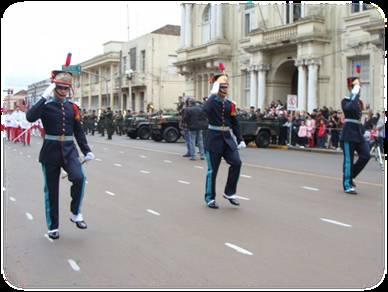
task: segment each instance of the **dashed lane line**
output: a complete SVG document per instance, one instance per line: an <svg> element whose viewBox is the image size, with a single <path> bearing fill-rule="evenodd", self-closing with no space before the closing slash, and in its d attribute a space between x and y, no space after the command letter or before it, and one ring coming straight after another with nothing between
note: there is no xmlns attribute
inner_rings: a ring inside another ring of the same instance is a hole
<svg viewBox="0 0 388 292"><path fill-rule="evenodd" d="M338 181L342 181L342 178L331 176L324 175L308 172L299 171L295 170L279 168L272 167L261 165L252 164L248 163L243 163L244 167L250 167L267 170L286 173L290 174L306 176L313 177L328 179ZM148 148L131 146L132 145L127 145L115 144L115 146L124 147L139 150L152 152L159 153L169 154L179 156L181 156L181 153L169 151L160 150ZM362 184L374 186L379 187L383 187L383 184L380 184L363 181L358 181L358 184ZM109 143L100 141L95 141L95 143L110 145Z"/></svg>
<svg viewBox="0 0 388 292"><path fill-rule="evenodd" d="M325 218L321 218L319 219L325 222L337 225L344 227L351 228L352 226L352 225L340 222L335 220Z"/></svg>
<svg viewBox="0 0 388 292"><path fill-rule="evenodd" d="M155 211L151 209L149 209L145 210L151 214L158 216L160 216L160 213Z"/></svg>
<svg viewBox="0 0 388 292"><path fill-rule="evenodd" d="M253 253L245 249L233 244L226 242L225 245L231 248L240 253L247 255L253 255Z"/></svg>
<svg viewBox="0 0 388 292"><path fill-rule="evenodd" d="M80 268L76 262L72 259L68 259L68 264L69 262L70 266L74 271L79 272L80 270Z"/></svg>
<svg viewBox="0 0 388 292"><path fill-rule="evenodd" d="M179 183L184 184L189 184L191 183L186 181L180 180L178 180Z"/></svg>
<svg viewBox="0 0 388 292"><path fill-rule="evenodd" d="M28 220L32 221L33 220L33 216L28 212L25 213L25 214Z"/></svg>
<svg viewBox="0 0 388 292"><path fill-rule="evenodd" d="M319 189L317 188L305 186L304 186L301 188L308 190L315 191L319 191Z"/></svg>

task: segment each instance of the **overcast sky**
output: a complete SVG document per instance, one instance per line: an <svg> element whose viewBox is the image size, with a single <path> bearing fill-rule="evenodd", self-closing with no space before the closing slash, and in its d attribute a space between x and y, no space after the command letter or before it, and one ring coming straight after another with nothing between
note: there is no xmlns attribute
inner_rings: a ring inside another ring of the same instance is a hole
<svg viewBox="0 0 388 292"><path fill-rule="evenodd" d="M180 25L180 7L179 2L97 2L52 2L29 1L16 3L7 8L1 21L1 96L4 96L3 89L13 88L15 92L21 89L27 89L28 85L50 77L51 70L58 69L64 64L68 52L72 53L71 64L76 64L103 53L103 43L111 40L122 41L128 41L127 18L127 4L129 17L130 39L146 34L167 24Z"/></svg>

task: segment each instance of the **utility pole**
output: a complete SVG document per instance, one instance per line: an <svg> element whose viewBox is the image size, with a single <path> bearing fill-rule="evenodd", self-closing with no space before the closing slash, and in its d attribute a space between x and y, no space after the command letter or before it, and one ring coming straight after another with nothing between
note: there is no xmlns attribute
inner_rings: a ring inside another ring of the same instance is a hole
<svg viewBox="0 0 388 292"><path fill-rule="evenodd" d="M120 54L119 57L120 55L119 59L120 57L119 68L119 98L121 102L121 109L123 112L124 108L123 103L125 102L123 102L122 85L122 50L120 50Z"/></svg>
<svg viewBox="0 0 388 292"><path fill-rule="evenodd" d="M130 40L130 36L129 21L129 8L127 3L127 29L128 39L128 43Z"/></svg>

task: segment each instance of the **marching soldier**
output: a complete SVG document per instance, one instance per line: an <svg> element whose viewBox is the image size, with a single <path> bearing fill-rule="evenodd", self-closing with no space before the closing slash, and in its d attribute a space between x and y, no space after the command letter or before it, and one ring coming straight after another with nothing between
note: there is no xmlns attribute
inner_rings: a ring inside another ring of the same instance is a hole
<svg viewBox="0 0 388 292"><path fill-rule="evenodd" d="M48 230L48 236L53 239L59 239L59 219L58 210L59 180L62 167L68 174L68 178L72 183L71 192L70 219L79 229L86 229L87 227L81 212L81 207L84 195L85 184L86 178L82 169L77 149L73 139L75 137L80 149L85 156L85 162L94 159L94 155L91 151L82 128L80 113L78 106L66 98L72 85L72 74L64 71L52 71L52 83L44 92L41 99L27 112L27 120L32 123L41 118L46 134L39 158L42 167L44 178L44 184L46 219Z"/></svg>
<svg viewBox="0 0 388 292"><path fill-rule="evenodd" d="M238 150L246 147L241 135L238 121L236 117L236 108L234 103L227 99L228 89L228 80L226 75L223 71L224 67L220 67L223 73L214 75L212 82L214 83L210 96L205 103L203 108L207 115L209 124L207 136L205 144L205 154L208 165L208 171L206 180L205 201L208 207L215 209L219 208L215 201L216 193L216 179L220 163L222 157L230 166L227 181L225 188L223 197L228 200L233 205L239 206L240 204L236 196L237 183L239 178L242 162L241 162ZM231 130L237 139L237 145L232 135Z"/></svg>
<svg viewBox="0 0 388 292"><path fill-rule="evenodd" d="M106 112L105 115L105 126L107 131L108 139L111 140L114 132L114 131L113 113L110 107L108 107Z"/></svg>
<svg viewBox="0 0 388 292"><path fill-rule="evenodd" d="M89 131L92 135L93 137L94 135L94 134L97 124L97 118L96 111L94 110L92 110L92 112L89 118Z"/></svg>
<svg viewBox="0 0 388 292"><path fill-rule="evenodd" d="M340 140L343 151L344 158L343 165L343 184L344 192L348 194L357 194L357 193L353 179L357 177L357 176L367 164L370 158L369 147L363 135L363 127L361 123L363 104L360 98L360 81L358 77L350 77L347 79L348 83L348 88L351 94L350 97L345 97L341 103L342 108L345 118ZM358 159L356 163L353 163L354 159L354 152L356 151L358 155Z"/></svg>

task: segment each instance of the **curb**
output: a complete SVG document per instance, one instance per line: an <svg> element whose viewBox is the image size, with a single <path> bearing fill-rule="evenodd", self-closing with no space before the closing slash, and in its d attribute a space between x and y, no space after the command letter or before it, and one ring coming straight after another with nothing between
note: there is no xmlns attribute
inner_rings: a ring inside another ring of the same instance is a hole
<svg viewBox="0 0 388 292"><path fill-rule="evenodd" d="M288 146L288 149L291 150L299 151L312 152L322 153L329 154L342 154L342 151L326 149L312 148L302 148L294 146Z"/></svg>
<svg viewBox="0 0 388 292"><path fill-rule="evenodd" d="M302 148L295 146L270 144L270 145L267 147L271 149L288 150L301 151L308 152L312 152L330 154L342 154L342 151L328 149L310 148ZM246 146L249 148L259 148L254 144L256 143L250 143Z"/></svg>

